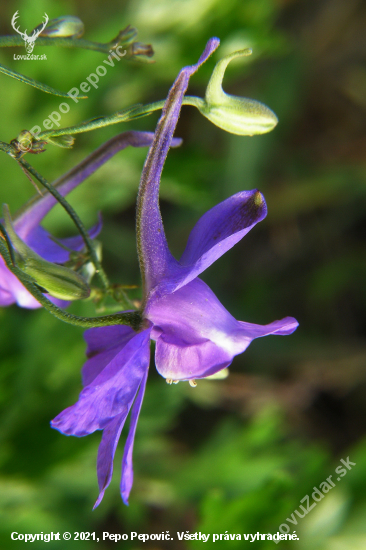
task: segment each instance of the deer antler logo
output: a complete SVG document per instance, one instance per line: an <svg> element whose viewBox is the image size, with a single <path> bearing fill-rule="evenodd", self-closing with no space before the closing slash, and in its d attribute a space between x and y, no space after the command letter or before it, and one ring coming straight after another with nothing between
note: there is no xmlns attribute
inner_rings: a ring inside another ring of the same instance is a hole
<svg viewBox="0 0 366 550"><path fill-rule="evenodd" d="M19 13L18 11L14 14L11 22L12 26L17 33L19 33L25 42L25 47L28 54L32 53L34 48L35 42L38 37L44 30L49 20L48 16L45 12L45 22L40 25L34 29L31 36L27 36L27 29L23 34L16 26L16 21L19 17Z"/></svg>

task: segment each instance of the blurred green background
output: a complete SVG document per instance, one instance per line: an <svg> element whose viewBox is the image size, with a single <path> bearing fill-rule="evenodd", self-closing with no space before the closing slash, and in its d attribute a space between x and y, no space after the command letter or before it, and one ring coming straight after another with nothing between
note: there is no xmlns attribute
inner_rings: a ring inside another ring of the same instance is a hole
<svg viewBox="0 0 366 550"><path fill-rule="evenodd" d="M87 100L73 105L61 122L66 126L137 103L163 99L181 66L196 62L209 36L219 36L222 46L191 80L189 94L202 96L216 60L236 49L253 47L253 57L231 62L224 80L225 91L263 101L277 113L280 123L271 134L249 138L229 135L215 127L191 107L184 107L176 134L184 138L184 146L170 153L163 175L161 208L171 249L178 256L195 221L211 206L239 190L259 188L267 199L268 215L246 238L205 272L203 277L231 313L241 320L264 324L291 314L301 325L293 336L258 339L243 355L236 357L225 381L201 381L195 390L184 383L169 387L152 365L136 438L134 457L135 481L128 508L122 504L118 488L125 429L117 451L113 481L97 511L91 511L98 494L95 465L100 432L81 439L63 436L49 427L49 421L78 398L85 346L81 329L65 325L42 311L27 311L14 306L1 310L0 353L0 547L5 550L25 546L10 540L10 532L91 531L156 533L169 530L174 542L122 543L125 549L197 548L202 542L178 542L176 532L233 533L274 533L300 507L300 500L332 474L337 486L294 526L300 540L278 544L278 549L294 545L303 550L360 550L366 548L365 286L366 104L366 3L359 0L117 0L109 1L1 1L0 33L12 34L10 20L18 8L21 27L30 30L40 22L45 11L52 18L67 14L77 15L85 22L87 40L109 41L128 23L138 28L140 41L154 45L155 64L122 61L101 78L98 90L92 89ZM70 197L86 224L95 223L98 209L104 214L102 237L105 268L113 281L132 285L139 281L134 232L135 197L146 150L123 150ZM13 54L25 54L24 47L0 50L0 63L64 91L80 84L105 58L104 53L35 46L34 53L47 53L47 61L13 61ZM41 123L62 101L0 74L1 140L9 142L22 130ZM26 159L50 181L60 175L110 137L127 129L154 130L158 115L78 136L73 151L50 146L46 153ZM1 155L1 202L7 202L14 213L35 191L13 160ZM55 209L46 224L56 235L70 235L73 227L62 211ZM122 542L50 542L52 549L82 547L87 550L120 547ZM341 481L336 481L335 468L347 457L356 464ZM244 542L207 542L205 548L239 548ZM77 313L92 314L90 303L72 307ZM253 548L275 548L274 542L252 542ZM34 542L32 548L44 548L44 542Z"/></svg>

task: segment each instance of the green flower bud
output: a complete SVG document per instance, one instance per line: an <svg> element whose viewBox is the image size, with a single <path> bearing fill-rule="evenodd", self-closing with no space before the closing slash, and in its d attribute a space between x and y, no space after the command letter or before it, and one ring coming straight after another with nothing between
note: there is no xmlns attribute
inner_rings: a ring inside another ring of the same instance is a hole
<svg viewBox="0 0 366 550"><path fill-rule="evenodd" d="M225 71L227 66L231 60L237 57L251 55L252 51L249 49L239 51L235 52L225 57L218 62L214 69L206 91L205 99L197 106L202 114L217 126L224 130L237 135L253 135L266 133L272 130L276 125L278 120L275 114L266 105L254 100L230 95L225 93L222 88L222 83Z"/></svg>
<svg viewBox="0 0 366 550"><path fill-rule="evenodd" d="M87 298L90 294L90 290L85 280L77 273L63 266L49 262L45 260L31 249L16 233L13 226L9 209L7 205L3 205L4 221L5 228L15 252L15 258L17 265L26 275L30 276L41 289L54 297L64 300L75 300Z"/></svg>
<svg viewBox="0 0 366 550"><path fill-rule="evenodd" d="M17 140L19 144L19 148L24 151L30 151L32 148L34 139L32 134L28 131L24 130L17 135Z"/></svg>
<svg viewBox="0 0 366 550"><path fill-rule="evenodd" d="M69 16L62 16L51 20L48 24L46 28L41 32L40 36L53 38L54 37L70 37L77 38L81 37L84 33L84 25L82 21L77 17L68 15Z"/></svg>

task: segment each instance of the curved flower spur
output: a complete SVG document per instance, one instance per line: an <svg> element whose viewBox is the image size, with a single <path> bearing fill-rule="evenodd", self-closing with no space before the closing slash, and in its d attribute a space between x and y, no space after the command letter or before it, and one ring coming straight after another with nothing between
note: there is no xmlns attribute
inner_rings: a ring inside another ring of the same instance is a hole
<svg viewBox="0 0 366 550"><path fill-rule="evenodd" d="M121 497L126 505L133 482L132 452L136 427L146 385L150 354L149 339L156 340L155 362L157 370L168 382L203 378L214 374L230 365L235 355L243 352L254 338L271 334L286 335L292 333L298 325L297 321L290 317L262 326L235 320L198 275L234 245L258 222L266 216L267 210L263 196L256 190L237 193L208 211L193 228L180 261L176 260L169 251L159 208L159 190L161 173L172 140L189 79L218 46L218 39L212 38L208 43L197 64L182 69L170 90L143 169L137 204L137 244L143 285L142 322L138 332L127 326L113 326L88 329L85 334L88 359L82 370L84 388L76 404L66 409L52 421L51 426L68 435L83 436L99 429L103 430L97 461L97 473L100 492L95 506L99 505L112 476L114 454L126 417L131 409L130 426L122 461Z"/></svg>
<svg viewBox="0 0 366 550"><path fill-rule="evenodd" d="M43 196L37 195L26 204L15 216L13 222L14 230L19 238L29 247L44 260L57 264L63 264L70 259L70 251L78 252L84 248L84 242L81 235L56 241L40 224L44 218L57 202L55 198L46 192ZM149 146L152 142L153 134L149 132L128 131L117 135L102 145L71 170L54 182L54 186L64 197L86 179L115 154L128 146L140 147ZM0 255L0 306L7 306L15 303L19 306L26 308L40 308L40 304L7 267L2 257ZM91 238L95 238L101 229L101 222L92 228L89 234ZM53 298L49 298L61 307L65 307L69 303Z"/></svg>

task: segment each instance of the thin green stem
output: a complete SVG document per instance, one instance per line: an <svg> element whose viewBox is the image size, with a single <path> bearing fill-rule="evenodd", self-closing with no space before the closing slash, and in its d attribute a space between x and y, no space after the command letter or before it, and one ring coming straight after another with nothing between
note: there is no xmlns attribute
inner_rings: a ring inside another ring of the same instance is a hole
<svg viewBox="0 0 366 550"><path fill-rule="evenodd" d="M125 30L120 31L116 38L107 43L98 43L80 38L70 37L37 37L37 46L56 46L70 48L79 48L97 51L108 54L110 49L115 49L118 45L125 46L129 46L137 35L137 31L135 28L128 26ZM17 35L9 35L5 36L0 36L0 47L11 47L24 46L24 41L22 37Z"/></svg>
<svg viewBox="0 0 366 550"><path fill-rule="evenodd" d="M1 150L10 155L11 157L15 158L19 155L18 154L13 145L11 145L5 142L0 141L0 150Z"/></svg>
<svg viewBox="0 0 366 550"><path fill-rule="evenodd" d="M70 96L66 93L58 90L47 85L37 81L13 70L6 67L0 64L0 73L7 75L35 88L43 91L43 92L62 97L69 98ZM87 98L87 96L79 96L81 100Z"/></svg>
<svg viewBox="0 0 366 550"><path fill-rule="evenodd" d="M155 102L145 105L138 104L121 111L118 111L111 115L94 118L84 122L79 125L63 128L56 130L50 130L42 132L37 135L37 140L46 140L53 137L61 136L66 134L71 135L80 133L131 120L147 116L154 112L163 108L165 100ZM205 103L203 99L195 96L186 96L183 100L183 105L190 105L202 109Z"/></svg>
<svg viewBox="0 0 366 550"><path fill-rule="evenodd" d="M121 324L130 326L135 330L139 330L142 320L140 313L138 311L124 312L116 314L91 318L81 317L71 314L59 308L54 304L40 291L35 283L17 267L14 261L11 244L8 238L5 230L0 223L0 228L3 238L0 238L0 253L9 269L21 282L25 287L37 300L46 310L59 319L67 323L85 328L107 326Z"/></svg>
<svg viewBox="0 0 366 550"><path fill-rule="evenodd" d="M30 173L50 192L66 211L73 221L82 237L90 255L91 260L95 266L96 272L102 285L106 291L109 287L108 279L101 265L91 239L90 238L79 217L75 211L62 195L58 191L54 186L45 180L28 162L23 159L18 159L18 162Z"/></svg>

